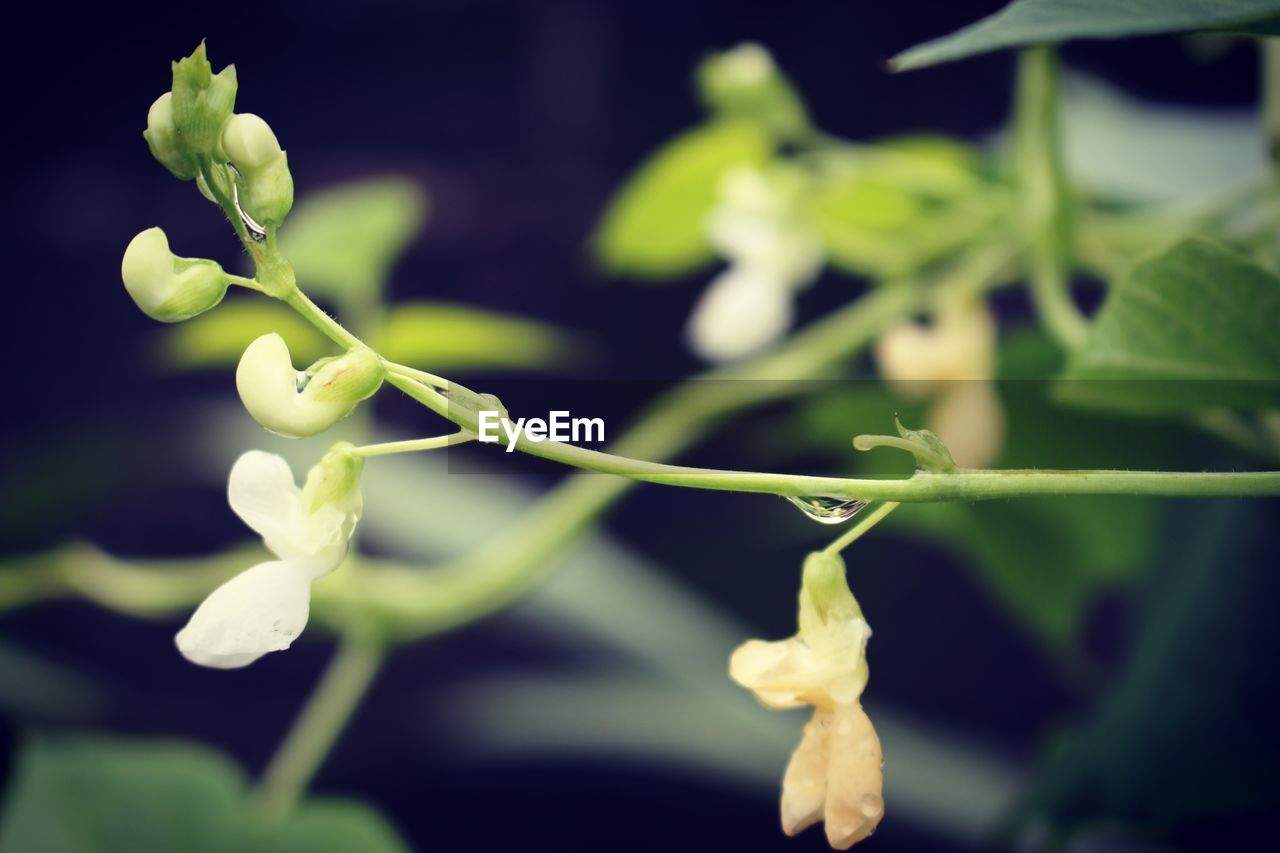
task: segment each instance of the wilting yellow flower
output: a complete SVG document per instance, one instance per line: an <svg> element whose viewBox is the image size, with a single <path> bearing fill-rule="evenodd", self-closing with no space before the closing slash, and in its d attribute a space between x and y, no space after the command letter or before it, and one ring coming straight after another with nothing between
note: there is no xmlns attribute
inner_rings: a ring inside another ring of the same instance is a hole
<svg viewBox="0 0 1280 853"><path fill-rule="evenodd" d="M960 467L985 468L995 460L1003 443L1005 414L992 381L997 339L996 321L984 303L973 301L952 301L940 307L930 327L914 323L904 323L887 330L876 343L875 354L881 373L904 398L933 401L927 419L928 428L942 440Z"/></svg>
<svg viewBox="0 0 1280 853"><path fill-rule="evenodd" d="M784 832L792 836L820 820L824 821L827 838L833 848L844 850L873 833L884 813L882 755L878 737L859 700L869 678L864 651L871 632L844 578L844 562L836 555L815 552L805 562L805 581L800 594L797 636L776 643L752 639L737 649L730 658L729 675L770 707L783 709L811 705L815 709L785 772L781 800L781 821Z"/></svg>

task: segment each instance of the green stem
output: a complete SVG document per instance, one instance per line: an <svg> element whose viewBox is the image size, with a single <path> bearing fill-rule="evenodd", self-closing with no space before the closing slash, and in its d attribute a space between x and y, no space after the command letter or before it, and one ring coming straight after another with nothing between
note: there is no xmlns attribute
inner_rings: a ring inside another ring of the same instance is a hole
<svg viewBox="0 0 1280 853"><path fill-rule="evenodd" d="M1049 332L1067 349L1078 348L1087 333L1088 323L1073 301L1070 292L1070 263L1073 241L1073 225L1062 157L1059 123L1059 76L1056 55L1052 47L1041 46L1022 50L1019 59L1014 120L1015 128L1015 160L1021 208L1019 217L1029 257L1029 285L1036 309Z"/></svg>
<svg viewBox="0 0 1280 853"><path fill-rule="evenodd" d="M877 506L873 511L857 521L853 527L826 547L824 551L829 554L838 554L862 536L898 507L901 503L889 501Z"/></svg>
<svg viewBox="0 0 1280 853"><path fill-rule="evenodd" d="M355 453L364 457L439 449L475 440L475 435L465 432L458 432L453 434L425 438L381 443L361 446L354 448Z"/></svg>
<svg viewBox="0 0 1280 853"><path fill-rule="evenodd" d="M350 718L377 672L384 656L382 647L363 637L346 636L284 741L271 760L255 793L256 806L262 815L272 821L281 820L289 814L309 784L316 771Z"/></svg>

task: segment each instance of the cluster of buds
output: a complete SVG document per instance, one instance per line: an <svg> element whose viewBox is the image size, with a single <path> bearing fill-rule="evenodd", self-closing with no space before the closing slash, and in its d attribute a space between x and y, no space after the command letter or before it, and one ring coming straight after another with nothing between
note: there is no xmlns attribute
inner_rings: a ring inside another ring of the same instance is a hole
<svg viewBox="0 0 1280 853"><path fill-rule="evenodd" d="M238 83L233 65L214 75L203 42L193 54L173 64L172 90L161 95L150 107L144 136L155 158L181 180L195 180L204 196L216 201L219 195L234 200L254 224L267 227L281 224L293 204L293 183L285 154L267 123L253 113L237 114L233 112Z"/></svg>

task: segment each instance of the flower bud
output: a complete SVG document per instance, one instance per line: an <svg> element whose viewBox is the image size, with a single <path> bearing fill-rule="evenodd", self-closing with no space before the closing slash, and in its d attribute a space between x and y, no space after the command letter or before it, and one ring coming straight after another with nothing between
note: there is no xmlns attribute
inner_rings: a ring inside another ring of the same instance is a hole
<svg viewBox="0 0 1280 853"><path fill-rule="evenodd" d="M250 113L232 115L223 129L222 140L223 148L229 159L243 173L253 171L277 159L283 152L275 135L267 123L257 115Z"/></svg>
<svg viewBox="0 0 1280 853"><path fill-rule="evenodd" d="M229 279L218 264L210 260L181 258L171 252L166 235L160 228L154 227L139 233L129 244L122 260L121 275L127 290L138 306L151 318L164 322L178 322L197 315L217 305L223 297L229 285Z"/></svg>
<svg viewBox="0 0 1280 853"><path fill-rule="evenodd" d="M206 57L206 45L202 42L192 55L173 64L172 113L178 137L189 156L203 155L222 161L221 144L222 130L232 113L238 85L234 66L229 66L215 76Z"/></svg>
<svg viewBox="0 0 1280 853"><path fill-rule="evenodd" d="M154 157L172 173L181 180L190 180L196 175L197 169L195 163L179 140L173 118L172 93L167 91L153 103L148 112L147 127L143 134Z"/></svg>
<svg viewBox="0 0 1280 853"><path fill-rule="evenodd" d="M301 374L293 369L286 343L278 334L270 333L258 338L249 345L239 363L236 376L237 388L243 403L252 417L268 430L287 437L302 437L318 434L348 415L360 401L372 395L382 383L385 372L376 354L366 348L355 348L336 358L323 359Z"/></svg>
<svg viewBox="0 0 1280 853"><path fill-rule="evenodd" d="M861 618L862 613L847 583L845 563L839 555L821 551L809 553L805 560L802 573L802 601L801 612L803 620L806 609L804 598L822 622Z"/></svg>
<svg viewBox="0 0 1280 853"><path fill-rule="evenodd" d="M333 504L341 511L358 520L362 512L362 495L360 489L360 479L365 461L350 442L338 442L332 446L322 459L308 472L302 492L301 505L305 511L313 513L325 505Z"/></svg>
<svg viewBox="0 0 1280 853"><path fill-rule="evenodd" d="M292 207L294 193L293 182L285 153L281 153L278 158L255 170L241 173L237 181L239 203L243 211L261 225L278 225L282 223Z"/></svg>
<svg viewBox="0 0 1280 853"><path fill-rule="evenodd" d="M804 106L794 89L778 69L769 52L758 44L746 43L725 52L712 55L698 67L697 77L703 103L717 112L758 122L781 138L794 138L808 129L809 123Z"/></svg>

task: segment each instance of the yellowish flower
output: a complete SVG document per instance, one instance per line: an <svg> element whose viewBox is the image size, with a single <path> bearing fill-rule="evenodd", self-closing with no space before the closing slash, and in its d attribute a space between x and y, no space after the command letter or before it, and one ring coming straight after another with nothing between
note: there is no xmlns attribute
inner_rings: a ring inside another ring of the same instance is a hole
<svg viewBox="0 0 1280 853"><path fill-rule="evenodd" d="M777 642L752 640L739 647L730 658L729 675L770 707L783 709L811 705L815 709L785 772L781 800L781 821L784 832L791 836L821 820L832 848L843 850L872 834L884 813L882 755L878 737L859 700L869 678L864 651L871 632L844 578L844 564L837 555L814 553L805 562L805 581L800 594L797 636Z"/></svg>

